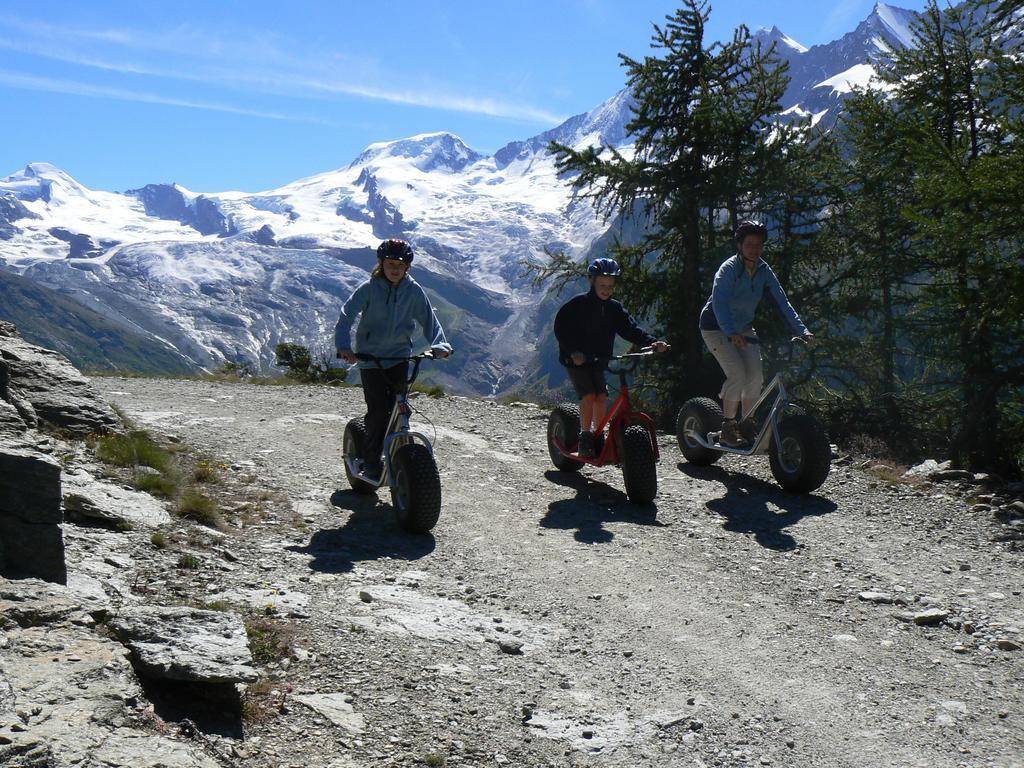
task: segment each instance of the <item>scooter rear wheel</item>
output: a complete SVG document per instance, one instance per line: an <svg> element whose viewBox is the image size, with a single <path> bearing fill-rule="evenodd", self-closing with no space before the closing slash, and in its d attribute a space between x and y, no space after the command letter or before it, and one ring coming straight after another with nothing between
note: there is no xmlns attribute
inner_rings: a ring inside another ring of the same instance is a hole
<svg viewBox="0 0 1024 768"><path fill-rule="evenodd" d="M582 467L583 463L570 458L563 453L556 443L556 439L568 451L573 451L577 449L580 427L579 407L570 403L562 403L554 408L549 417L547 429L547 439L550 459L557 469L570 472L577 471Z"/></svg>
<svg viewBox="0 0 1024 768"><path fill-rule="evenodd" d="M686 433L691 432L706 437L708 433L720 430L723 419L722 409L715 401L708 398L698 397L687 401L680 410L677 420L677 442L681 452L688 462L700 466L707 466L716 462L722 456L721 452L705 448Z"/></svg>
<svg viewBox="0 0 1024 768"><path fill-rule="evenodd" d="M792 414L784 417L778 427L780 441L773 438L769 456L772 473L781 486L786 490L799 493L809 493L822 485L830 472L831 458L831 448L825 428L813 417L807 414Z"/></svg>
<svg viewBox="0 0 1024 768"><path fill-rule="evenodd" d="M365 422L362 416L348 422L345 429L343 441L343 461L346 477L352 489L357 493L369 495L376 492L376 487L361 479L350 470L350 459L364 459L363 448L365 444L366 434Z"/></svg>

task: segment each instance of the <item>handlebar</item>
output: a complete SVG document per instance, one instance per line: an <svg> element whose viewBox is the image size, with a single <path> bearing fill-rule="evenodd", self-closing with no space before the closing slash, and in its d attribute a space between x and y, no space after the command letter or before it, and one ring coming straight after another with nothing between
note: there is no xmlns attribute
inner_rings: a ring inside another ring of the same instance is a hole
<svg viewBox="0 0 1024 768"><path fill-rule="evenodd" d="M575 367L584 367L588 365L601 365L607 370L612 373L626 373L631 372L635 369L642 359L657 355L652 346L646 346L637 351L608 357L604 356L590 356L586 358L582 366L572 366ZM610 364L618 361L631 360L631 363L619 368L612 368Z"/></svg>

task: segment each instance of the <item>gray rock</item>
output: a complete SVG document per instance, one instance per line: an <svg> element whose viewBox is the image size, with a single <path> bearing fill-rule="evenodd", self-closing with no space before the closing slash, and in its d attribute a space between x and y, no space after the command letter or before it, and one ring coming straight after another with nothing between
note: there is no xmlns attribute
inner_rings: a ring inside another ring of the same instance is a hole
<svg viewBox="0 0 1024 768"><path fill-rule="evenodd" d="M339 693L332 694L320 694L298 695L294 697L297 702L301 703L325 717L335 725L351 733L356 734L362 733L365 729L365 722L363 716L355 712L351 704L346 701L347 695Z"/></svg>
<svg viewBox="0 0 1024 768"><path fill-rule="evenodd" d="M96 479L89 472L79 471L64 475L64 511L66 519L77 522L93 522L116 527L121 526L152 529L167 524L171 518L164 504L149 494L122 488Z"/></svg>
<svg viewBox="0 0 1024 768"><path fill-rule="evenodd" d="M93 387L63 355L28 343L19 337L14 326L8 322L0 326L0 357L6 364L5 400L15 407L29 426L35 426L24 405L29 403L35 417L48 424L82 436L92 433L106 433L120 428L120 420L110 407Z"/></svg>
<svg viewBox="0 0 1024 768"><path fill-rule="evenodd" d="M140 674L148 677L207 683L255 682L258 678L249 648L245 628L240 618L235 614L184 607L138 607L121 610L109 619L108 625L133 653L133 662Z"/></svg>
<svg viewBox="0 0 1024 768"><path fill-rule="evenodd" d="M967 481L974 482L974 474L966 470L946 469L932 472L927 475L930 480L937 481Z"/></svg>
<svg viewBox="0 0 1024 768"><path fill-rule="evenodd" d="M883 592L865 591L858 594L859 599L863 601L884 604L892 604L894 600L891 594Z"/></svg>
<svg viewBox="0 0 1024 768"><path fill-rule="evenodd" d="M912 467L904 473L903 477L928 477L931 473L951 468L951 462L947 461L940 463L932 459L928 459Z"/></svg>
<svg viewBox="0 0 1024 768"><path fill-rule="evenodd" d="M86 628L62 623L60 610L53 609L45 626L31 626L12 630L10 646L0 652L0 766L102 766L109 768L217 768L217 763L191 747L145 731L128 728L124 725L139 716L146 700L121 645ZM27 595L34 588L38 604L53 598L65 605L74 603L61 587L36 581L20 583L13 589ZM0 582L4 589L12 588Z"/></svg>
<svg viewBox="0 0 1024 768"><path fill-rule="evenodd" d="M62 520L60 508L61 484L61 469L59 464L49 457L35 451L23 449L0 449L0 574L14 578L35 577L58 583L66 583L67 577L62 533L59 525Z"/></svg>
<svg viewBox="0 0 1024 768"><path fill-rule="evenodd" d="M913 622L920 626L941 624L949 615L949 611L938 608L930 608L930 609L913 614Z"/></svg>

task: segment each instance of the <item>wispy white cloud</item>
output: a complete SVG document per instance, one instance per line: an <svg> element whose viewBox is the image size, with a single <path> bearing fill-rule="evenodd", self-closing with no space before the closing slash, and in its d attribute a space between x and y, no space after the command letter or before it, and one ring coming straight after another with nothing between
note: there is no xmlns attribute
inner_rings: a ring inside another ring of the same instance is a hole
<svg viewBox="0 0 1024 768"><path fill-rule="evenodd" d="M447 85L422 82L413 87L391 88L354 61L334 51L317 50L265 36L224 40L185 26L154 34L121 29L81 29L0 17L0 30L5 26L18 30L18 36L0 37L0 47L77 66L129 75L202 83L214 87L296 98L329 100L340 95L395 104L489 116L526 123L552 125L566 118L539 107L504 99L459 94ZM151 54L172 54L176 57L174 69L137 61ZM136 60L125 60L125 52L132 52ZM337 76L338 70L349 73L344 79ZM303 50L303 56L296 56L291 50Z"/></svg>
<svg viewBox="0 0 1024 768"><path fill-rule="evenodd" d="M853 23L864 16L865 6L870 4L871 0L838 0L832 6L822 25L822 31L828 38L841 33L850 31Z"/></svg>
<svg viewBox="0 0 1024 768"><path fill-rule="evenodd" d="M184 99L143 92L52 78L42 77L0 70L0 84L19 89L61 93L86 97L111 99L164 105L209 111L222 112L268 119L334 125L333 122L310 116L258 110L226 104L197 100Z"/></svg>

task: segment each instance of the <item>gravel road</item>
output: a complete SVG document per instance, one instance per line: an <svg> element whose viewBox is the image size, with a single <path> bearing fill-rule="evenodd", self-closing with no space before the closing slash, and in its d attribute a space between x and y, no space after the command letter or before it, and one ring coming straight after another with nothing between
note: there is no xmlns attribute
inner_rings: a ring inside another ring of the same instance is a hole
<svg viewBox="0 0 1024 768"><path fill-rule="evenodd" d="M672 436L661 436L658 497L651 506L630 505L615 467L560 474L550 464L545 443L545 410L455 397L415 397L415 420L434 441L445 501L434 534L412 538L397 527L386 490L367 498L348 491L341 468L341 435L347 420L362 413L361 390L98 377L92 383L138 424L206 452L277 501L270 515L227 531L234 564L175 577L196 594L270 594L295 632L295 658L267 670L282 706L247 729L228 751L238 766L434 766L1024 766L1024 555L993 539L998 524L940 485L889 484L849 463L837 465L822 489L810 496L787 495L773 482L766 458L733 459L705 469L684 464Z"/></svg>

